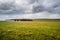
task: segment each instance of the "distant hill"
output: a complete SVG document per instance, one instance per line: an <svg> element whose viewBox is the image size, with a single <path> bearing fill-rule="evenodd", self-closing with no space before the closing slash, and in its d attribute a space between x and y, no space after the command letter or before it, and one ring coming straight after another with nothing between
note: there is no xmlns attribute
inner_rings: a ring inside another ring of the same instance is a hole
<svg viewBox="0 0 60 40"><path fill-rule="evenodd" d="M60 21L60 19L8 19L10 20L6 20L9 21Z"/></svg>

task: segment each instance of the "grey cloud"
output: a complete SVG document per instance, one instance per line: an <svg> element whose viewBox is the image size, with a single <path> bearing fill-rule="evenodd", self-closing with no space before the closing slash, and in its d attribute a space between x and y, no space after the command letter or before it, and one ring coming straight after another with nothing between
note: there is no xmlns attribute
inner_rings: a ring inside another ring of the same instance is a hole
<svg viewBox="0 0 60 40"><path fill-rule="evenodd" d="M9 18L24 18L24 17L28 17L28 18L43 18L44 17L44 18L52 18L55 17L55 18L60 18L59 14L60 15L60 0L24 0L22 1L21 2L19 1L19 3L16 3L17 0L15 1L15 0L12 1L12 0L10 1L10 0L6 0L5 2L4 0L0 0L0 15L9 15L9 16L3 18L3 16L2 17L0 17L2 19L2 18L4 19L7 18L8 20ZM25 3L22 3L24 1ZM46 11L47 13L45 13ZM21 17L18 17L21 16ZM13 15L15 15L13 16ZM51 15L53 15L51 16ZM27 2L27 3L26 3ZM26 3L26 4L25 3Z"/></svg>
<svg viewBox="0 0 60 40"><path fill-rule="evenodd" d="M22 5L24 4L20 5L17 5L15 1L14 0L12 1L4 0L7 1L7 2L0 1L1 2L0 7L0 14L2 15L6 15L19 14L23 14L29 12L30 12L30 8L28 7L31 5L25 5L27 4ZM31 11L32 11L32 10L31 9Z"/></svg>
<svg viewBox="0 0 60 40"><path fill-rule="evenodd" d="M0 1L1 2L0 5L0 10L7 10L11 9L14 5L14 2L10 0L11 1L5 0L1 0L3 1Z"/></svg>
<svg viewBox="0 0 60 40"><path fill-rule="evenodd" d="M11 0L10 1L6 0L1 0L3 1L0 0L0 14L4 15L5 14L13 11L14 9L14 2Z"/></svg>
<svg viewBox="0 0 60 40"><path fill-rule="evenodd" d="M19 14L20 13L20 14L27 13L28 12L28 10L30 10L30 12L32 12L32 13L44 12L45 11L50 13L60 13L59 9L60 10L60 5L59 4L60 4L60 1L59 0L25 0L26 2L28 2L28 5L25 4L23 5L22 3L21 5L16 5L16 4L14 0L13 1L8 1L8 0L6 0L5 2L1 2L1 4L0 4L0 14ZM32 9L28 9L32 7ZM24 1L24 0L23 0ZM30 5L31 5L31 6ZM29 7L30 6L30 7ZM4 10L5 10L5 11ZM9 10L10 10L10 11Z"/></svg>
<svg viewBox="0 0 60 40"><path fill-rule="evenodd" d="M33 6L33 12L35 13L35 12L43 12L45 11L50 13L60 13L60 1L59 0L44 0L42 3L41 0L39 0L37 3L39 5L35 7L35 6ZM46 1L46 2L45 1ZM41 3L40 2L41 2ZM45 2L45 3L44 2Z"/></svg>
<svg viewBox="0 0 60 40"><path fill-rule="evenodd" d="M0 10L8 10L12 8L13 7L13 3L2 3L0 6Z"/></svg>
<svg viewBox="0 0 60 40"><path fill-rule="evenodd" d="M34 9L33 10L32 9L33 13L43 12L45 10L44 7L45 6L37 6L32 8Z"/></svg>

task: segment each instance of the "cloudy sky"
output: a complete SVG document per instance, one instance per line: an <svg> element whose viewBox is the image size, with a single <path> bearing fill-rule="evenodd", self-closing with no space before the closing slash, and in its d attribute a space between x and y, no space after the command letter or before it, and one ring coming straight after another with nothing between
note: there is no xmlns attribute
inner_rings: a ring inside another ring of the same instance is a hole
<svg viewBox="0 0 60 40"><path fill-rule="evenodd" d="M50 19L48 18L56 19L60 19L60 0L0 0L0 20L11 19L16 19L14 18L20 19L24 18L28 19L27 18L31 19L34 18L32 19L39 18L46 18Z"/></svg>

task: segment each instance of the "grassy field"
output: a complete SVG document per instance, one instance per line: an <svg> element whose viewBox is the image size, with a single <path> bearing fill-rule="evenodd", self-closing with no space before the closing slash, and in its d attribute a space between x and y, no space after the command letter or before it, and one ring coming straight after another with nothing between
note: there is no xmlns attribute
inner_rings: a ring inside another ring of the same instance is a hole
<svg viewBox="0 0 60 40"><path fill-rule="evenodd" d="M31 21L29 22L27 21L23 22L25 21L17 22L11 22L13 21L9 22L5 21L0 21L0 40L60 40L60 21Z"/></svg>

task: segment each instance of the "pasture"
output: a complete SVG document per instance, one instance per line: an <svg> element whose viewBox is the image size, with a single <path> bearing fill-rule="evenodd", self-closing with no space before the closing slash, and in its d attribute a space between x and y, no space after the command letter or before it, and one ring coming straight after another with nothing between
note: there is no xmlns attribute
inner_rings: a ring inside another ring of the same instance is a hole
<svg viewBox="0 0 60 40"><path fill-rule="evenodd" d="M18 22L10 21L0 21L0 40L60 40L60 21L22 21Z"/></svg>

